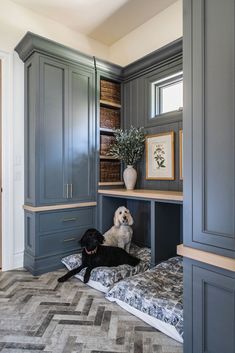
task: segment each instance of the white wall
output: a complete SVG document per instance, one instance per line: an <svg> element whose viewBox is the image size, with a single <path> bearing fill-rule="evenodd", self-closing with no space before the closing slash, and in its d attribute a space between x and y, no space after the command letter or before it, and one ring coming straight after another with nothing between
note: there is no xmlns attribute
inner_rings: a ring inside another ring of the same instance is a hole
<svg viewBox="0 0 235 353"><path fill-rule="evenodd" d="M23 97L24 87L24 64L18 57L17 53L13 52L13 101L14 99L13 106L13 229L13 264L15 268L22 266L23 262L24 238L24 212L22 206L24 202L24 101Z"/></svg>
<svg viewBox="0 0 235 353"><path fill-rule="evenodd" d="M96 55L108 59L108 47L105 45L95 40L89 38L84 35L72 30L65 26L60 24L59 23L16 4L9 0L1 0L0 5L0 49L8 52L13 51L16 45L27 31L33 32L83 52L92 55Z"/></svg>
<svg viewBox="0 0 235 353"><path fill-rule="evenodd" d="M148 21L115 43L110 47L109 60L123 66L128 64L175 40L182 37L182 0L178 0L177 2L170 6Z"/></svg>

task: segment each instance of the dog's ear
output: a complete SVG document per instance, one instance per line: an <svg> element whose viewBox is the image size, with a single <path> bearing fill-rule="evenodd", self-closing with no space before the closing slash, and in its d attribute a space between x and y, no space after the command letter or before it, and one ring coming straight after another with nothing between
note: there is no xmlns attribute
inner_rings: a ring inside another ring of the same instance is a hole
<svg viewBox="0 0 235 353"><path fill-rule="evenodd" d="M131 226L132 226L134 222L133 218L129 212L128 217L128 225Z"/></svg>
<svg viewBox="0 0 235 353"><path fill-rule="evenodd" d="M104 240L104 236L97 230L96 229L96 234L98 242L101 244L103 244Z"/></svg>
<svg viewBox="0 0 235 353"><path fill-rule="evenodd" d="M93 228L89 228L91 229L86 230L81 239L80 240L80 244L83 246L87 245L86 244L86 243L91 236L93 236L94 233L99 232L95 229Z"/></svg>
<svg viewBox="0 0 235 353"><path fill-rule="evenodd" d="M119 227L120 226L120 222L118 217L119 211L119 209L117 209L114 215L114 220L113 218L114 226Z"/></svg>
<svg viewBox="0 0 235 353"><path fill-rule="evenodd" d="M79 242L80 242L81 246L85 246L84 242L86 242L86 240L90 232L90 229L88 229L83 235Z"/></svg>

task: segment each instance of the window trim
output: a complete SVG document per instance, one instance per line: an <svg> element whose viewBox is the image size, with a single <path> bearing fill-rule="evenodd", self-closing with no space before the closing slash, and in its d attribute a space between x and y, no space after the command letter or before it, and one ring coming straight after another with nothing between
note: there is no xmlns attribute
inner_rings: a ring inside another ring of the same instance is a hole
<svg viewBox="0 0 235 353"><path fill-rule="evenodd" d="M158 126L162 126L168 124L182 122L183 118L183 111L176 111L159 115L152 117L152 83L164 78L170 76L179 72L183 71L182 57L176 60L172 59L169 63L170 56L168 62L162 62L162 65L158 67L158 69L152 71L147 74L143 77L144 93L145 110L147 114L145 116L145 124L146 128L153 128Z"/></svg>
<svg viewBox="0 0 235 353"><path fill-rule="evenodd" d="M170 114L178 112L183 110L183 107L179 107L179 109L166 112L161 112L162 106L161 108L162 102L162 88L164 87L170 86L178 82L183 81L183 71L181 70L179 71L171 74L157 80L151 83L151 115L150 120L155 118L157 119L167 114Z"/></svg>

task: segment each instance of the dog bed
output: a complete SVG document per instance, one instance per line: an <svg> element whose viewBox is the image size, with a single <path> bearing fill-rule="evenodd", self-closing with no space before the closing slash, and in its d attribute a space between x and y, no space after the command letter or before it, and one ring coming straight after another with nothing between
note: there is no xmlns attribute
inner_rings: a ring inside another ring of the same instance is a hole
<svg viewBox="0 0 235 353"><path fill-rule="evenodd" d="M107 293L112 286L117 282L123 279L134 275L147 270L150 268L151 252L150 248L141 248L134 244L131 244L130 253L141 260L137 266L133 267L129 265L122 265L115 267L98 267L92 270L90 279L87 284L93 288L105 293ZM81 253L68 256L62 259L62 263L66 266L69 271L81 265L82 255ZM83 281L85 270L84 268L79 274L75 275L75 277Z"/></svg>
<svg viewBox="0 0 235 353"><path fill-rule="evenodd" d="M123 280L114 285L112 289L106 294L106 298L111 301L115 302L129 312L138 317L152 326L178 341L183 343L183 265L182 258L178 257L174 257L164 262L145 272Z"/></svg>

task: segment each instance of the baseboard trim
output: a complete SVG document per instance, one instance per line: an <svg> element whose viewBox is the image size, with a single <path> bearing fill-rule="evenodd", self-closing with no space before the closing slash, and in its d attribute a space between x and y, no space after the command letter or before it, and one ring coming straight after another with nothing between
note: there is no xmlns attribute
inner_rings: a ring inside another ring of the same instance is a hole
<svg viewBox="0 0 235 353"><path fill-rule="evenodd" d="M23 261L24 253L23 251L18 253L17 253L13 255L13 269L22 268L23 266Z"/></svg>

